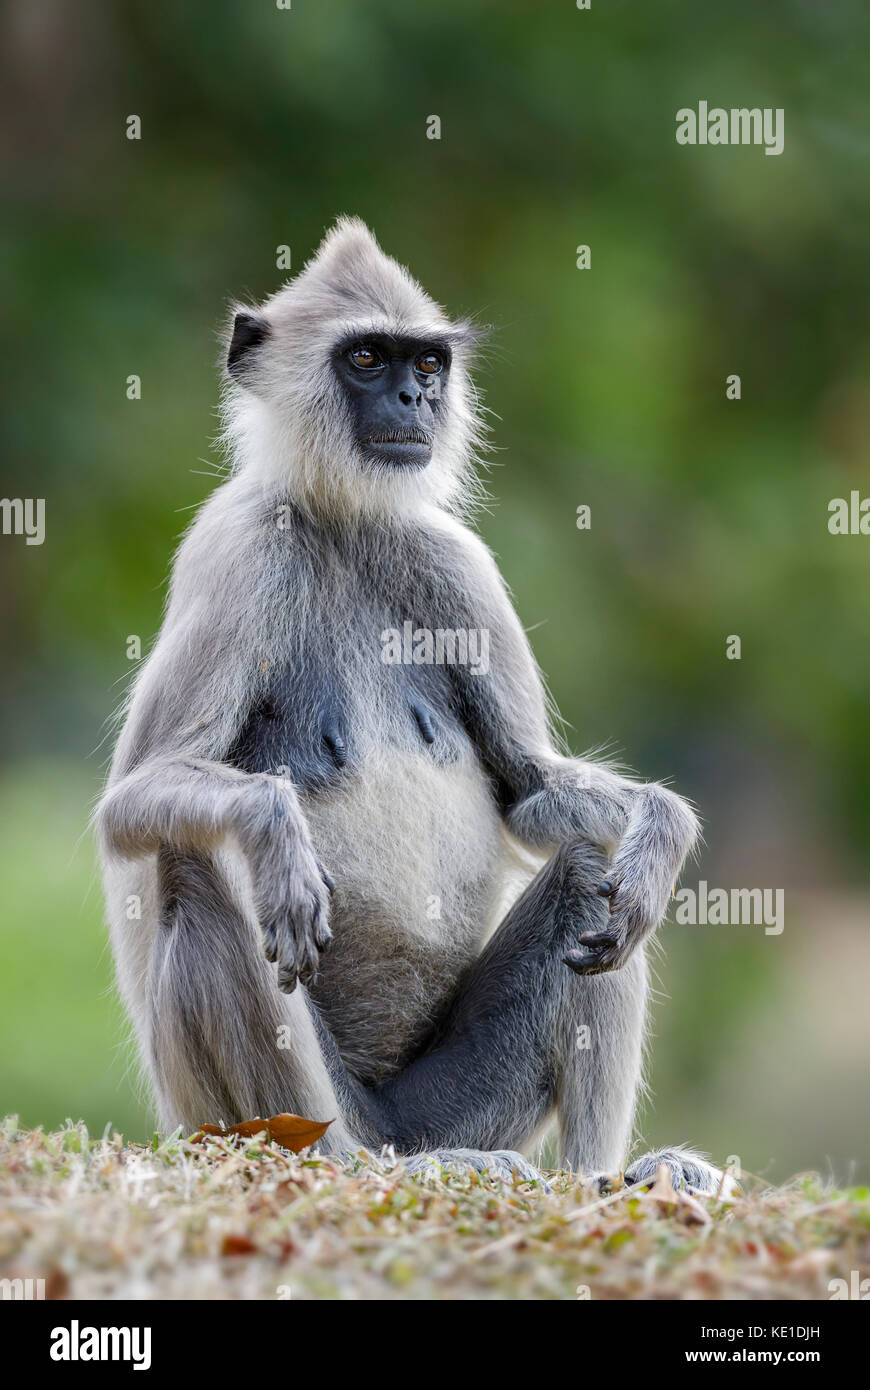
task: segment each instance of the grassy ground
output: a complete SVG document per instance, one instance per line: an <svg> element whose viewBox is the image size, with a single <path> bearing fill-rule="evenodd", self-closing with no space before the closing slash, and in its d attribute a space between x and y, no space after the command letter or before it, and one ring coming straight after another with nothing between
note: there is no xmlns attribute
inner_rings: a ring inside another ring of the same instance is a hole
<svg viewBox="0 0 870 1390"><path fill-rule="evenodd" d="M149 1147L125 1144L118 1134L94 1141L80 1124L52 1133L23 1129L13 1117L3 1122L0 1144L0 1277L44 1278L48 1297L214 1299L626 1299L827 1299L829 1281L870 1267L870 1193L867 1189L831 1190L810 1176L771 1190L744 1181L744 1193L727 1202L685 1199L659 1183L648 1193L618 1188L605 1196L556 1175L549 1193L529 1183L502 1184L464 1173L412 1179L374 1159L346 1167L331 1159L296 1154L258 1139L209 1138L201 1145L175 1139Z"/></svg>

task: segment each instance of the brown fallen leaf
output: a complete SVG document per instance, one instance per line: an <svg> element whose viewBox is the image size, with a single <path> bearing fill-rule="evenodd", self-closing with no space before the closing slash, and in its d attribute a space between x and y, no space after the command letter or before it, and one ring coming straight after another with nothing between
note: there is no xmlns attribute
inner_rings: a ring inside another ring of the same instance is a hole
<svg viewBox="0 0 870 1390"><path fill-rule="evenodd" d="M190 1136L189 1142L194 1143L199 1143L207 1135L218 1137L224 1137L227 1132L220 1127L208 1124L203 1124L194 1134Z"/></svg>
<svg viewBox="0 0 870 1390"><path fill-rule="evenodd" d="M65 1271L58 1267L53 1267L49 1272L46 1278L44 1296L46 1300L61 1300L67 1297L69 1290L69 1279Z"/></svg>
<svg viewBox="0 0 870 1390"><path fill-rule="evenodd" d="M257 1249L256 1245L246 1236L237 1234L226 1234L222 1240L221 1252L222 1256L245 1256L255 1253Z"/></svg>
<svg viewBox="0 0 870 1390"><path fill-rule="evenodd" d="M313 1144L323 1136L333 1121L318 1122L290 1113L283 1113L264 1119L258 1118L238 1123L225 1129L215 1125L203 1124L189 1142L198 1143L207 1135L222 1137L240 1136L248 1138L265 1133L267 1138L297 1153Z"/></svg>

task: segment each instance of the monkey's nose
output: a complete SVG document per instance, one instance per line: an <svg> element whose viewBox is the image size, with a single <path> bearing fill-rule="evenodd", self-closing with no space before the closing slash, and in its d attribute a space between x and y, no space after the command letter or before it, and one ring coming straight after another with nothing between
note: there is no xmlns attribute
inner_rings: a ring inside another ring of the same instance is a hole
<svg viewBox="0 0 870 1390"><path fill-rule="evenodd" d="M422 403L422 390L414 394L405 390L400 390L398 394L402 404L407 405L414 404L418 406Z"/></svg>

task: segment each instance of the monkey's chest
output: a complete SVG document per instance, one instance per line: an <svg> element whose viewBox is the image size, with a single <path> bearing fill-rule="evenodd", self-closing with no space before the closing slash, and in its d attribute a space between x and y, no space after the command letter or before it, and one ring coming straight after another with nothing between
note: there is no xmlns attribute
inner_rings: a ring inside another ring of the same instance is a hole
<svg viewBox="0 0 870 1390"><path fill-rule="evenodd" d="M457 715L452 686L444 670L423 665L389 666L373 660L361 661L359 652L335 652L329 663L309 653L281 665L266 694L251 711L227 760L245 771L263 771L285 776L301 791L340 791L350 777L359 776L374 754L386 749L440 765L476 761L476 753Z"/></svg>

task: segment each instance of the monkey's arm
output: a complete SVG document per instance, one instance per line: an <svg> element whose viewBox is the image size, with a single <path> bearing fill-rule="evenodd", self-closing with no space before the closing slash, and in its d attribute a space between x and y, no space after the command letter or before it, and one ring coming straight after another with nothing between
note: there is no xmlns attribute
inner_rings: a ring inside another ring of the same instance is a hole
<svg viewBox="0 0 870 1390"><path fill-rule="evenodd" d="M612 857L612 866L600 890L611 899L612 930L589 942L572 965L583 972L617 967L663 917L675 881L698 836L699 824L687 801L658 784L638 784L599 763L559 755L550 736L545 693L535 660L495 563L484 546L474 536L463 546L462 595L454 598L468 627L489 631L489 669L476 675L470 667L450 668L463 721L492 776L506 824L521 842L549 850L577 835L603 846Z"/></svg>
<svg viewBox="0 0 870 1390"><path fill-rule="evenodd" d="M183 853L209 851L234 838L249 864L255 912L262 928L266 958L278 965L278 985L289 992L295 987L297 976L306 984L315 978L320 953L329 945L328 900L331 881L318 862L293 786L264 774L247 774L205 759L168 755L149 759L108 789L97 810L96 821L105 854L133 858L155 853L166 847Z"/></svg>
<svg viewBox="0 0 870 1390"><path fill-rule="evenodd" d="M224 761L250 708L262 692L262 657L270 651L268 638L256 627L263 594L268 593L269 539L255 529L231 486L210 502L182 545L175 567L167 615L158 642L137 678L106 790L94 817L104 854L135 858L154 854L164 847L183 853L211 852L230 839L238 845L249 867L254 909L263 931L266 957L278 963L280 987L292 991L298 975L305 983L314 976L319 954L329 943L328 898L331 882L318 863L296 792L288 781L263 773L244 773ZM229 580L234 564L246 568L248 608L243 610ZM233 545L244 549L227 552L226 524L230 508Z"/></svg>

